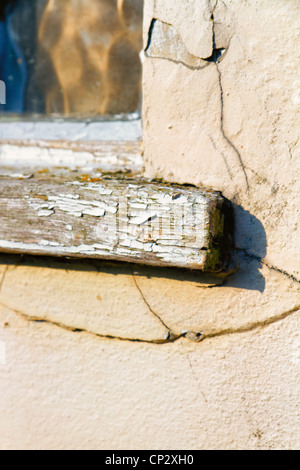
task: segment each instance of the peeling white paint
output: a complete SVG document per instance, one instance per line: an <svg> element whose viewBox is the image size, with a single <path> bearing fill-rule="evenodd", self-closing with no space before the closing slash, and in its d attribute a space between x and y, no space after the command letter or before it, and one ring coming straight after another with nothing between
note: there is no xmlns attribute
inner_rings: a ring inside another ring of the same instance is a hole
<svg viewBox="0 0 300 470"><path fill-rule="evenodd" d="M32 173L27 174L21 173L14 173L6 172L8 173L2 172L0 174L0 178L3 177L9 177L19 179L28 179L34 176L33 175Z"/></svg>
<svg viewBox="0 0 300 470"><path fill-rule="evenodd" d="M47 217L51 216L54 212L53 210L42 209L38 211L37 214L38 217Z"/></svg>
<svg viewBox="0 0 300 470"><path fill-rule="evenodd" d="M130 208L135 209L147 210L148 205L145 203L139 203L129 202L129 204Z"/></svg>
<svg viewBox="0 0 300 470"><path fill-rule="evenodd" d="M5 233L7 240L2 236L3 242L2 248L9 251L28 252L61 256L89 256L119 260L134 260L148 264L187 266L200 269L204 267L206 258L209 253L209 242L214 233L209 233L210 208L212 200L217 200L223 205L222 197L212 192L206 193L195 188L181 188L153 183L142 184L111 179L89 183L74 181L67 185L61 185L59 179L51 184L51 178L44 177L40 179L32 179L27 182L15 182L17 192L21 190L20 199L12 198L11 180L2 180L3 189L8 188L9 198L0 200L3 217L0 229L0 234ZM5 216L5 211L10 209L17 203L18 213L23 206L23 221L18 221L22 226L21 230L16 228L15 223ZM194 201L200 194L204 195L199 204ZM32 243L26 244L27 238ZM43 218L48 221L39 222ZM24 191L28 197L23 197ZM199 251L201 256L195 255Z"/></svg>
<svg viewBox="0 0 300 470"><path fill-rule="evenodd" d="M47 168L61 167L75 170L79 168L84 172L92 172L94 169L106 171L123 171L127 169L134 172L140 172L143 167L143 161L138 143L134 142L130 145L125 142L117 144L113 142L104 142L98 141L95 143L76 145L66 141L54 144L52 141L20 141L19 143L0 139L0 163L2 176L10 176L15 174L15 177L28 177L32 176L32 171ZM18 173L10 168L24 169L25 171ZM29 169L30 173L26 175L26 169Z"/></svg>
<svg viewBox="0 0 300 470"><path fill-rule="evenodd" d="M105 210L100 208L92 208L90 209L86 209L83 211L81 212L85 215L88 215L96 217L103 217L105 214Z"/></svg>
<svg viewBox="0 0 300 470"><path fill-rule="evenodd" d="M102 203L97 201L93 201L81 200L79 195L66 194L66 195L61 194L58 196L49 196L48 200L54 202L48 203L43 202L41 203L29 201L28 204L32 207L38 210L38 216L49 216L54 213L53 209L62 211L67 213L76 217L80 217L84 214L96 217L100 217L104 216L106 211ZM109 208L111 212L115 212L117 208Z"/></svg>
<svg viewBox="0 0 300 470"><path fill-rule="evenodd" d="M129 223L133 225L142 225L150 221L151 220L155 220L153 219L157 218L157 214L154 212L147 212L145 213L144 213L140 216L135 217L129 220Z"/></svg>

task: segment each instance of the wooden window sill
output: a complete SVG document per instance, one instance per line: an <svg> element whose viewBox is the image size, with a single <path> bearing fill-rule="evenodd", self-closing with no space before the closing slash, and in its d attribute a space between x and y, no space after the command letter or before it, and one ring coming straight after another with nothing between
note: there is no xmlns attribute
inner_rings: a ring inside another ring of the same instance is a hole
<svg viewBox="0 0 300 470"><path fill-rule="evenodd" d="M220 193L191 186L182 186L147 180L142 177L143 167L140 140L107 139L103 140L81 139L54 139L49 132L50 139L2 139L0 143L0 251L8 253L24 253L55 256L95 258L191 269L214 272L227 270L233 245L232 206Z"/></svg>

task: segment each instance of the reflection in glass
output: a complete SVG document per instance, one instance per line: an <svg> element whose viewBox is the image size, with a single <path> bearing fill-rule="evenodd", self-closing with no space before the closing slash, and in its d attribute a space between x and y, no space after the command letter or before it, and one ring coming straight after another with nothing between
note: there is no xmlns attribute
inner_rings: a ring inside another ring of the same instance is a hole
<svg viewBox="0 0 300 470"><path fill-rule="evenodd" d="M140 103L141 85L141 64L139 54L142 48L142 22L143 0L0 0L0 80L4 81L6 86L6 104L0 105L1 113L37 113L41 114L84 117L137 112Z"/></svg>

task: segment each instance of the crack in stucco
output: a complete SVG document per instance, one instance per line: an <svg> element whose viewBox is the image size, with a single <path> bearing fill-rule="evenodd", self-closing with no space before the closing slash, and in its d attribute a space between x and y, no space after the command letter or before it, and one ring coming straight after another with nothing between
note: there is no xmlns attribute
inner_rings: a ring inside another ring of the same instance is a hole
<svg viewBox="0 0 300 470"><path fill-rule="evenodd" d="M164 336L165 339L170 341L171 340L178 339L181 337L183 337L191 341L198 342L202 340L203 338L203 333L199 331L195 332L196 331L189 331L185 329L182 329L180 334L177 334L172 331L170 327L169 328L163 320L162 320L161 316L156 313L152 308L149 303L146 299L141 289L136 280L134 273L133 274L133 278L135 285L150 312L159 320L166 329L167 331L165 335Z"/></svg>
<svg viewBox="0 0 300 470"><path fill-rule="evenodd" d="M224 110L223 89L221 77L221 73L217 62L215 63L218 74L218 78L220 93L220 103L221 107L220 112L220 129L223 137L228 144L232 149L236 155L238 159L239 165L241 168L245 179L248 196L249 196L250 188L248 178L244 164L240 153L232 142L227 136L225 133L224 128ZM223 158L225 157L222 154ZM228 167L228 164L225 165Z"/></svg>
<svg viewBox="0 0 300 470"><path fill-rule="evenodd" d="M224 95L222 81L222 75L218 64L218 60L214 61L218 75L218 80L220 95L220 127L221 133L223 137L227 143L232 149L236 155L238 159L239 165L241 167L245 180L247 189L248 197L250 190L248 178L243 160L240 153L236 147L226 134L224 128ZM211 16L213 23L213 50L216 51L215 32L214 16L213 13L219 0L217 0ZM225 156L222 154L224 161L228 170L229 165L227 161ZM231 177L230 172L229 175Z"/></svg>
<svg viewBox="0 0 300 470"><path fill-rule="evenodd" d="M262 259L261 263L265 265L268 269L273 270L287 277L293 281L300 284L300 280L299 280L292 274L282 269L272 265L264 259Z"/></svg>
<svg viewBox="0 0 300 470"><path fill-rule="evenodd" d="M228 47L216 48L214 37L214 22L212 25L212 52L210 56L206 57L197 56L190 54L180 33L173 24L158 19L154 17L151 21L148 31L148 38L144 53L147 58L160 59L183 65L189 69L194 71L201 70L207 67L212 63L220 61L227 48ZM211 20L213 23L213 13ZM166 28L162 32L161 29Z"/></svg>
<svg viewBox="0 0 300 470"><path fill-rule="evenodd" d="M300 280L296 278L293 274L289 273L286 271L271 264L264 258L262 258L258 256L248 252L246 249L242 248L237 248L235 249L237 253L242 253L248 258L255 260L264 265L269 269L274 271L288 278L297 283L300 283Z"/></svg>
<svg viewBox="0 0 300 470"><path fill-rule="evenodd" d="M174 342L182 338L186 339L193 342L201 342L207 339L236 334L249 332L254 330L263 328L279 321L283 320L292 314L300 310L300 304L290 309L262 321L252 322L237 328L229 328L208 332L203 331L199 332L195 332L182 329L180 333L175 333L168 327L159 314L155 312L147 300L136 280L134 273L132 275L135 285L142 298L150 312L154 315L167 330L163 338L152 339L134 338L124 337L115 335L103 334L82 328L67 325L61 322L27 314L11 307L0 301L1 306L8 309L24 320L35 323L43 323L54 326L73 333L82 333L102 339L106 339L133 342L155 344L164 344ZM293 275L283 270L271 265L265 259L250 253L246 250L238 247L235 251L241 253L248 258L257 261L280 274L281 274L295 282L300 283ZM4 269L0 282L0 294L9 267L7 264ZM220 287L219 285L209 287Z"/></svg>
<svg viewBox="0 0 300 470"><path fill-rule="evenodd" d="M148 55L145 51L145 56L149 58L156 58L168 61L176 64L180 64L185 66L187 68L194 71L197 70L202 70L210 65L209 61L207 64L206 64L202 66L194 67L187 64L182 61L169 58L165 57L157 57Z"/></svg>
<svg viewBox="0 0 300 470"><path fill-rule="evenodd" d="M185 356L188 362L190 370L191 370L191 374L194 381L196 383L201 394L202 395L205 402L208 403L208 401L204 393L201 388L201 382L199 379L199 374L196 373L193 368L192 363L188 354Z"/></svg>
<svg viewBox="0 0 300 470"><path fill-rule="evenodd" d="M227 51L228 47L216 49L214 13L218 5L218 0L211 7L212 35L212 56L205 58L198 57L198 59L203 61L205 65L193 65L189 64L185 61L177 59L175 57L161 55L157 53L153 55L150 50L152 41L152 36L154 32L154 26L157 21L170 27L175 28L172 24L162 22L154 17L152 20L148 32L148 41L145 50L146 57L148 57L171 61L176 64L181 64L194 71L201 70L205 68L211 64L215 65L218 76L218 83L220 99L220 130L224 140L234 153L238 161L239 166L241 169L246 185L247 194L250 195L250 188L245 166L241 155L239 151L227 135L224 126L224 95L221 70L220 71L219 62L224 55L224 51ZM233 180L233 176L228 162L223 152L220 152L225 164L228 173L231 180ZM185 48L184 42L178 32L177 32L179 40L181 47ZM209 137L214 148L217 148L210 135ZM161 52L163 52L163 45L162 47ZM170 42L173 38L169 38Z"/></svg>
<svg viewBox="0 0 300 470"><path fill-rule="evenodd" d="M167 331L163 338L152 339L134 338L124 337L115 335L103 334L95 332L82 328L71 326L57 321L30 315L13 308L0 301L1 306L8 309L24 320L35 323L43 323L61 328L63 330L75 333L83 333L97 338L133 342L156 344L164 344L174 342L182 338L186 339L193 342L201 342L207 339L236 334L249 332L258 329L262 328L277 322L283 320L300 309L300 304L277 315L271 317L262 321L252 322L237 328L228 328L210 332L200 331L202 332L195 332L182 329L180 333L175 333L166 324L158 313L153 310L146 298L137 282L133 272L132 276L136 287L146 305L149 310L161 323L165 327ZM293 275L271 265L266 260L248 252L245 249L239 248L235 250L242 253L248 258L256 260L265 265L270 269L275 271L281 274L295 282L300 283ZM8 270L10 266L5 266L0 282L0 293ZM212 287L221 287L217 285Z"/></svg>
<svg viewBox="0 0 300 470"><path fill-rule="evenodd" d="M148 33L148 40L146 46L144 50L145 57L149 58L166 60L174 63L183 65L189 69L194 71L195 70L201 70L209 66L209 61L200 57L196 57L203 62L203 65L191 65L184 61L185 60L176 59L173 57L169 57L161 55L156 55L151 52L150 49L152 43L152 39L154 28L157 21L162 25L167 26L171 28L175 28L171 23L167 23L160 20L156 18L152 18L149 28ZM179 39L181 45L185 48L184 42L182 38L177 31L178 37L178 41ZM186 51L188 54L187 50Z"/></svg>
<svg viewBox="0 0 300 470"><path fill-rule="evenodd" d="M273 185L266 177L261 175L254 170L248 166L245 165L245 169L249 170L252 173L256 176L257 180L259 183L263 183L268 184L271 188Z"/></svg>
<svg viewBox="0 0 300 470"><path fill-rule="evenodd" d="M149 303L146 299L141 289L136 280L134 272L133 271L132 277L135 285L139 293L142 298L148 309L160 322L166 329L168 334L168 336L173 334L171 331L171 330L164 322L161 318L152 308Z"/></svg>
<svg viewBox="0 0 300 470"><path fill-rule="evenodd" d="M155 344L162 344L166 343L173 342L184 336L183 334L180 334L161 339L160 338L156 339L149 340L141 338L136 338L124 337L115 335L103 334L91 331L87 329L83 328L76 327L64 324L64 323L48 319L30 315L19 310L12 308L4 303L0 301L0 305L5 308L16 314L20 318L29 322L36 323L43 323L48 325L55 326L69 332L78 333L82 333L87 334L91 336L100 338L105 339L117 340L122 341L135 342Z"/></svg>
<svg viewBox="0 0 300 470"><path fill-rule="evenodd" d="M296 306L292 308L277 315L275 315L267 319L262 321L258 321L247 324L238 328L229 328L221 330L213 331L211 333L207 333L203 335L203 340L217 337L250 332L257 329L261 329L275 323L283 320L288 317L292 314L300 310L300 305L296 305Z"/></svg>
<svg viewBox="0 0 300 470"><path fill-rule="evenodd" d="M147 343L160 344L171 342L175 341L185 335L182 333L177 335L172 332L171 331L159 316L151 307L145 298L133 275L134 282L144 301L152 314L156 316L162 324L166 327L167 331L163 339L156 339L150 340L138 338L132 338L124 337L113 335L97 333L84 328L80 328L67 325L61 322L30 315L13 308L0 301L1 306L8 309L14 313L21 318L30 322L39 323L44 323L64 329L64 330L76 333L85 333L99 338L116 339L122 341L127 341ZM9 267L10 266L6 265L3 272L2 276L0 280L0 295L1 293L2 287Z"/></svg>
<svg viewBox="0 0 300 470"><path fill-rule="evenodd" d="M222 157L227 170L229 176L232 181L233 181L233 177L232 173L230 169L230 167L226 158L226 157L222 151L220 151L220 153ZM208 136L212 144L215 151L219 151L217 149L217 147L212 137L210 135Z"/></svg>
<svg viewBox="0 0 300 470"><path fill-rule="evenodd" d="M175 334L171 335L167 338L150 340L139 338L132 338L106 334L97 333L83 328L79 328L67 325L63 323L52 320L32 316L18 310L12 308L0 301L1 306L11 311L24 320L35 323L44 323L49 325L58 327L66 331L77 333L83 333L97 338L133 342L155 344L164 344L174 342L182 338L188 339L194 342L201 342L207 339L212 339L218 337L250 332L257 329L261 329L277 322L281 321L300 310L300 304L288 310L261 321L252 322L237 328L229 328L208 332L194 333L183 329L180 334Z"/></svg>

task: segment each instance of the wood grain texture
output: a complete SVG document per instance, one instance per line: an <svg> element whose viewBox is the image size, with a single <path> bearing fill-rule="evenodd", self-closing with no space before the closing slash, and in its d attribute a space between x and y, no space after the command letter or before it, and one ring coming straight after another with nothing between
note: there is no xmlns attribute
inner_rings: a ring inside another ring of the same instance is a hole
<svg viewBox="0 0 300 470"><path fill-rule="evenodd" d="M169 185L140 179L116 178L112 175L79 175L68 170L64 172L60 169L58 173L46 171L33 174L17 173L0 176L0 252L23 253L58 256L96 258L161 266L181 267L214 272L224 270L229 260L232 243L232 215L230 203L219 193L188 186Z"/></svg>
<svg viewBox="0 0 300 470"><path fill-rule="evenodd" d="M139 140L131 141L97 141L43 140L0 140L0 176L6 174L18 172L29 173L36 173L45 169L58 171L60 168L64 170L67 168L73 171L97 173L99 171L103 171L111 173L128 171L132 173L141 174L143 169L142 148L142 144Z"/></svg>

